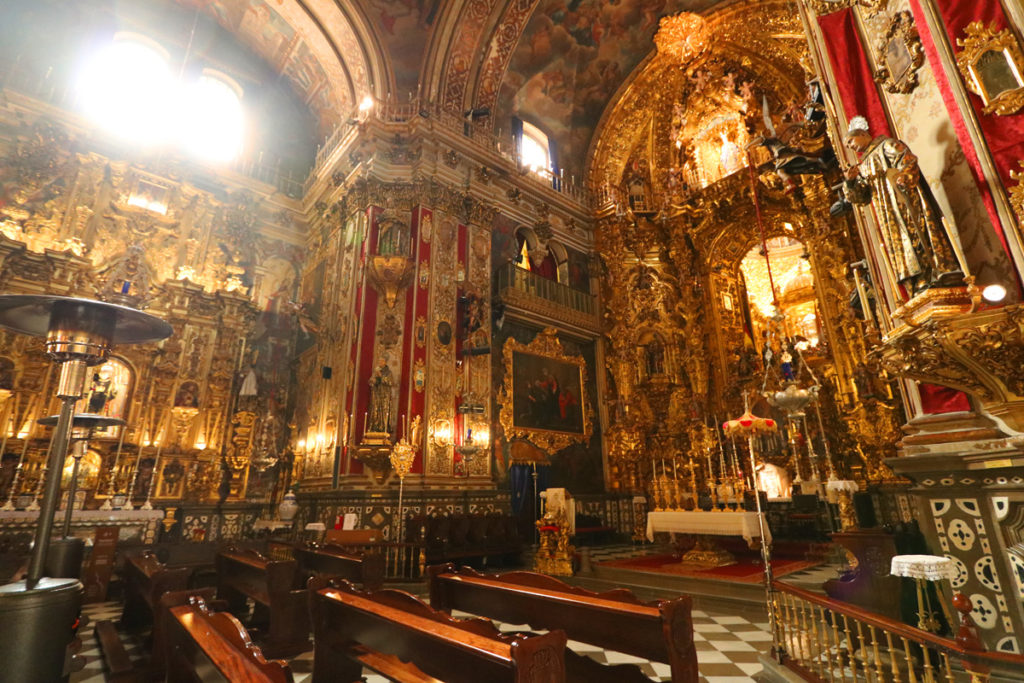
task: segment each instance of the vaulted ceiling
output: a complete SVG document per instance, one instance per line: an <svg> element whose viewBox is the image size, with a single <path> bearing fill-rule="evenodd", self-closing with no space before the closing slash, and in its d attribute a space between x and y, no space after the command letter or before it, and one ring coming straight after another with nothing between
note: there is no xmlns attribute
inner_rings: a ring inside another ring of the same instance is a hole
<svg viewBox="0 0 1024 683"><path fill-rule="evenodd" d="M237 36L294 85L326 130L349 115L354 105L366 94L403 101L418 95L453 112L485 106L495 114L487 124L499 131L513 114L534 122L557 141L564 165L579 172L599 121L618 91L653 49L652 39L662 17L683 11L702 12L757 2L701 0L175 0L183 5L198 8Z"/></svg>

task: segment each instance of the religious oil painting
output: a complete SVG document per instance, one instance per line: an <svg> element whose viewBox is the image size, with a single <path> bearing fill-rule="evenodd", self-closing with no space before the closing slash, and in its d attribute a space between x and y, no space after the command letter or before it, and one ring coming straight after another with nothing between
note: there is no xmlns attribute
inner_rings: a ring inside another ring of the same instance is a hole
<svg viewBox="0 0 1024 683"><path fill-rule="evenodd" d="M580 400L582 389L580 368L576 365L517 351L513 356L513 405L515 425L532 429L544 429L583 434L583 422Z"/></svg>
<svg viewBox="0 0 1024 683"><path fill-rule="evenodd" d="M903 78L911 67L913 62L913 58L908 49L904 40L900 37L894 37L887 43L885 51L885 57L888 68L894 80L898 81Z"/></svg>
<svg viewBox="0 0 1024 683"><path fill-rule="evenodd" d="M505 371L505 384L500 399L502 424L507 434L527 439L536 445L554 452L571 444L588 441L592 431L591 410L585 389L587 381L586 364L581 356L565 354L553 329L541 332L531 344L521 344L513 339L506 340L504 349Z"/></svg>

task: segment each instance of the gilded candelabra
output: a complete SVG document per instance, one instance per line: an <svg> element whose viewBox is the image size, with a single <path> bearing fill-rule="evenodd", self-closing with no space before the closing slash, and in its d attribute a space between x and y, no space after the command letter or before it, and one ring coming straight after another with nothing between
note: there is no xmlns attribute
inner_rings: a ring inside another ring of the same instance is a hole
<svg viewBox="0 0 1024 683"><path fill-rule="evenodd" d="M393 446L389 456L391 466L399 478L399 493L397 514L398 518L398 524L396 538L397 542L402 542L403 508L404 479L410 471L419 448L419 443L416 437L421 431L421 418L418 414L412 421L411 428L413 439L412 444L404 437Z"/></svg>

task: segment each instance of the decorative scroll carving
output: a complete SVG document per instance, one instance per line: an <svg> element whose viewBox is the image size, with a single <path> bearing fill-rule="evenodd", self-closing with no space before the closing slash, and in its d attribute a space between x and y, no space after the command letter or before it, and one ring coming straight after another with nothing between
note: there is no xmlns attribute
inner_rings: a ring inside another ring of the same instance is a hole
<svg viewBox="0 0 1024 683"><path fill-rule="evenodd" d="M918 83L918 71L924 62L925 57L919 35L910 11L900 11L893 16L888 29L876 48L875 62L879 65L873 77L889 92L905 94L913 91Z"/></svg>
<svg viewBox="0 0 1024 683"><path fill-rule="evenodd" d="M874 16L886 8L887 4L887 0L807 0L808 5L818 16L835 12L853 6L860 6L864 9L868 17Z"/></svg>
<svg viewBox="0 0 1024 683"><path fill-rule="evenodd" d="M957 65L968 88L982 99L984 114L1012 115L1024 107L1024 55L1013 33L1008 28L997 32L994 27L987 27L976 21L965 27L966 38L956 40L962 50L957 56Z"/></svg>

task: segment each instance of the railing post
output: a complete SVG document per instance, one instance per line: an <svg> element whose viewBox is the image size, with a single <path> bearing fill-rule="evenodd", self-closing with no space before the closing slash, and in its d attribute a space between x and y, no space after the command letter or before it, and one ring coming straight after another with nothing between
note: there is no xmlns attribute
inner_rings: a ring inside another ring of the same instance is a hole
<svg viewBox="0 0 1024 683"><path fill-rule="evenodd" d="M969 598L962 593L957 592L953 599L954 608L961 614L961 622L954 641L968 652L984 652L985 648L981 640L978 628L970 614L973 608ZM971 677L971 683L983 683L988 681L990 677L990 669L987 664L974 660L967 655L960 661L965 670Z"/></svg>

